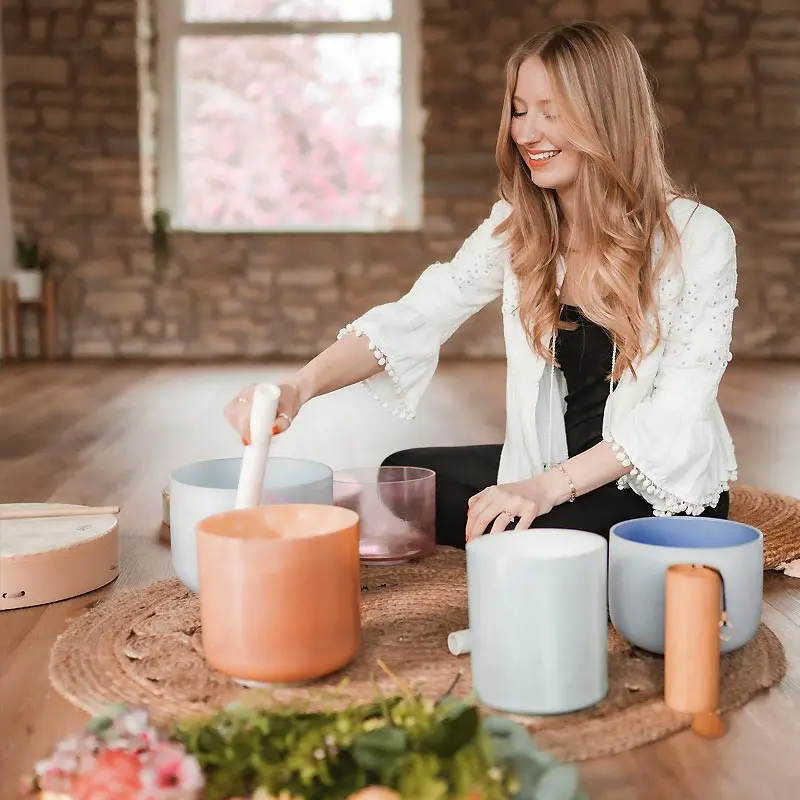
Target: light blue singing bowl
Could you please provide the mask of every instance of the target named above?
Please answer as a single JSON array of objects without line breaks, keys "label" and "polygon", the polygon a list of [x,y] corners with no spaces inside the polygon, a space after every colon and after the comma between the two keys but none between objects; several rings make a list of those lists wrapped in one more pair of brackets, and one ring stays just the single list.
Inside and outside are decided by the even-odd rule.
[{"label": "light blue singing bowl", "polygon": [[622,522],[611,527],[609,541],[609,611],[612,624],[622,636],[637,647],[658,654],[664,654],[664,630],[666,569],[672,565],[685,563],[698,564],[717,568],[723,576],[726,607],[729,626],[725,633],[729,638],[720,642],[721,652],[729,652],[740,648],[754,637],[760,625],[763,595],[763,535],[757,528],[738,522],[711,518],[656,516]]},{"label": "light blue singing bowl", "polygon": [[[242,458],[223,458],[192,463],[175,469],[170,476],[170,531],[172,562],[175,573],[185,586],[195,593],[199,591],[196,531],[198,523],[207,517],[234,509],[242,462]],[[289,503],[332,505],[333,501],[333,470],[325,464],[298,458],[270,457],[267,463],[260,504]]]}]

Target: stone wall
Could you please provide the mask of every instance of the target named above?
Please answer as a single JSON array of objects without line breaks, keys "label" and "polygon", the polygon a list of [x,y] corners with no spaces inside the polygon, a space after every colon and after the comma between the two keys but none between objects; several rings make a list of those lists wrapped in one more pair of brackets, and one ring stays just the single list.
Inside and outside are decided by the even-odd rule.
[{"label": "stone wall", "polygon": [[[502,63],[513,45],[529,34],[562,19],[597,18],[612,20],[632,35],[658,80],[658,97],[668,123],[669,159],[680,179],[695,184],[703,200],[731,219],[740,240],[741,304],[735,330],[736,355],[800,355],[800,311],[794,299],[800,284],[800,31],[797,0],[496,0],[492,4],[423,0],[423,102],[430,115],[425,135],[424,229],[416,233],[317,235],[173,235],[173,262],[165,274],[156,276],[143,217],[142,187],[150,178],[141,168],[135,0],[4,0],[4,63],[10,175],[15,223],[40,233],[58,258],[63,352],[75,356],[216,357],[309,357],[333,339],[339,326],[372,305],[395,298],[430,261],[449,257],[490,207],[495,184],[493,148],[502,88]],[[446,353],[477,356],[503,352],[497,315],[493,307],[478,315],[449,343]]]}]

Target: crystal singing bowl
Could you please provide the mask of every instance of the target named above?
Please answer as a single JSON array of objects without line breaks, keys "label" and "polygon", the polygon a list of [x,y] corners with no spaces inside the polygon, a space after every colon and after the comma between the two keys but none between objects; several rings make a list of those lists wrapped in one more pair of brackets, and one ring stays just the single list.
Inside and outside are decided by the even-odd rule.
[{"label": "crystal singing bowl", "polygon": [[359,468],[340,471],[333,474],[333,501],[335,505],[355,511],[360,518],[360,539],[359,552],[362,563],[399,564],[426,557],[435,551],[435,498],[436,476],[432,470],[413,467],[384,466],[372,468]]},{"label": "crystal singing bowl", "polygon": [[[170,477],[170,534],[173,567],[179,579],[194,592],[198,592],[196,526],[201,520],[209,516],[234,509],[242,461],[240,457],[197,462],[183,466],[173,471]],[[267,463],[260,505],[294,503],[332,505],[332,469],[325,464],[297,458],[270,457]]]},{"label": "crystal singing bowl", "polygon": [[757,528],[734,521],[701,517],[654,517],[619,522],[609,530],[609,610],[612,623],[621,635],[638,647],[657,654],[664,654],[665,616],[665,588],[667,567],[677,564],[697,564],[716,568],[723,576],[723,593],[729,625],[726,636],[719,644],[723,653],[738,649],[754,637],[760,625],[763,589],[763,536]]},{"label": "crystal singing bowl", "polygon": [[358,546],[358,517],[352,511],[328,505],[288,504],[239,509],[208,517],[197,525],[201,622],[204,654],[210,665],[246,685],[308,682],[336,671],[351,661],[360,647],[360,576]]}]

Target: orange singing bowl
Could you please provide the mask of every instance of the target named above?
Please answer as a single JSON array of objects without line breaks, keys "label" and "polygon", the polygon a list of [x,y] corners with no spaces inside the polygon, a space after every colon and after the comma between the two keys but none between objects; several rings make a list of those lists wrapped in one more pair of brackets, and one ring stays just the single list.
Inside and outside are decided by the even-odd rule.
[{"label": "orange singing bowl", "polygon": [[197,527],[199,592],[203,647],[210,666],[246,685],[308,682],[339,670],[354,658],[360,645],[359,517],[354,511],[331,506],[306,504],[286,504],[233,510],[201,519]]}]

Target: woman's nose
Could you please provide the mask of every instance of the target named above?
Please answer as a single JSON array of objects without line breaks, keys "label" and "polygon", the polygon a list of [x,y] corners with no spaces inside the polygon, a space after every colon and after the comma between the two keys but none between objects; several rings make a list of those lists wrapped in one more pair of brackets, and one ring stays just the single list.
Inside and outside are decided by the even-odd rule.
[{"label": "woman's nose", "polygon": [[541,133],[535,125],[531,123],[528,123],[523,126],[519,140],[520,144],[524,146],[529,146],[535,144],[541,140]]}]

